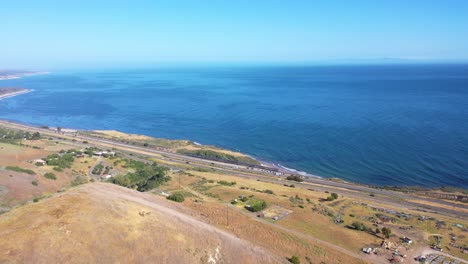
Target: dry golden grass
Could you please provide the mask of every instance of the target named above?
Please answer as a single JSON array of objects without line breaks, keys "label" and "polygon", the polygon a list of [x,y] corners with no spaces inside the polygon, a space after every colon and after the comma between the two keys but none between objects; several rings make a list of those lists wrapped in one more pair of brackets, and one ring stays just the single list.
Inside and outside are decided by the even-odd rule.
[{"label": "dry golden grass", "polygon": [[0,217],[0,227],[2,238],[0,242],[0,262],[69,263],[206,263],[212,258],[218,263],[284,263],[284,258],[236,237],[174,209],[180,206],[149,194],[145,194],[108,184],[95,183],[83,185],[67,192],[37,203],[27,205],[9,212]]},{"label": "dry golden grass", "polygon": [[[32,160],[46,157],[53,152],[47,150],[8,144],[0,143],[0,167],[11,166],[17,166],[24,169],[28,169],[34,171],[35,175],[10,171],[11,170],[0,169],[0,185],[5,191],[0,194],[0,204],[9,207],[16,206],[34,198],[41,197],[56,192],[65,186],[69,185],[75,176],[71,169],[67,169],[62,172],[55,171],[49,166],[41,166],[39,167],[32,163]],[[45,178],[44,174],[48,172],[54,173],[58,179],[54,180]],[[38,145],[46,144],[47,140],[39,140],[33,142]],[[61,144],[66,148],[70,146]]]}]

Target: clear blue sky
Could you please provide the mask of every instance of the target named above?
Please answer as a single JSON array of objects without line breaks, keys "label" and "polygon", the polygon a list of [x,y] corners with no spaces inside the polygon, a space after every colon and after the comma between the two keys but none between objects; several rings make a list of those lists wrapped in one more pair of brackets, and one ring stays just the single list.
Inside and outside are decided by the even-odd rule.
[{"label": "clear blue sky", "polygon": [[468,61],[468,0],[370,0],[366,1],[294,0],[254,0],[142,1],[138,0],[124,1],[83,0],[79,1],[49,0],[32,1],[0,0],[1,37],[0,42],[0,68],[55,68],[76,66],[81,67],[103,67],[124,64],[135,66],[153,65],[167,63],[317,63],[360,61],[377,61],[388,58],[421,61]]}]

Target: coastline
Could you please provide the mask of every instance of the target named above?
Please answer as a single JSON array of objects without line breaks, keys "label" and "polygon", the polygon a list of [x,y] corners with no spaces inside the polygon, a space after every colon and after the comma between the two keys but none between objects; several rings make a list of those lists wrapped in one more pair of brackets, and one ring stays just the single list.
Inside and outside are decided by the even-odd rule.
[{"label": "coastline", "polygon": [[2,75],[1,71],[0,73],[0,81],[2,80],[6,80],[19,79],[23,77],[38,75],[41,75],[50,74],[50,72],[31,72],[7,73]]},{"label": "coastline", "polygon": [[[421,186],[406,186],[384,185],[376,185],[345,180],[341,178],[335,177],[327,178],[329,177],[323,177],[291,168],[286,167],[280,164],[269,161],[240,152],[238,152],[244,155],[256,160],[265,168],[276,169],[283,174],[277,177],[284,177],[288,174],[293,175],[298,175],[303,177],[304,181],[309,182],[313,182],[321,184],[334,183],[346,188],[346,187],[353,186],[366,189],[379,190],[396,190],[404,192],[408,190],[411,191],[416,188],[422,190],[438,190],[444,188],[457,188],[457,186],[437,186],[432,188]],[[22,129],[33,129],[40,132],[57,133],[70,136],[71,135],[77,136],[81,132],[93,132],[97,130],[83,130],[71,128],[61,128],[61,133],[57,132],[53,127],[44,126],[48,128],[43,128],[42,126],[24,123],[14,120],[0,119],[0,126],[4,126],[6,124],[22,127]],[[116,146],[121,143],[111,140],[105,140],[101,142],[115,144]],[[136,149],[141,149],[152,150],[145,147],[132,146]],[[229,164],[235,168],[242,167],[245,165]],[[207,159],[201,159],[209,163],[213,162],[218,164],[218,162]],[[86,138],[86,136],[78,136],[79,137],[85,140],[89,139],[93,140],[93,138]],[[196,142],[195,145],[202,146],[209,146]],[[227,148],[222,150],[228,150]],[[461,187],[460,189],[465,189]]]},{"label": "coastline", "polygon": [[17,96],[23,94],[29,93],[33,91],[33,90],[26,89],[24,90],[18,91],[10,93],[5,93],[7,94],[0,95],[0,100],[1,100],[12,97]]}]

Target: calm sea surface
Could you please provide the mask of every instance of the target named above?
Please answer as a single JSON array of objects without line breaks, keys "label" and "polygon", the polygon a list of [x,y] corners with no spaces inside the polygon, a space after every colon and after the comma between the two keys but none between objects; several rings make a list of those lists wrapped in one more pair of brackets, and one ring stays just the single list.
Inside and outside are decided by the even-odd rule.
[{"label": "calm sea surface", "polygon": [[34,92],[0,101],[0,118],[32,124],[68,127],[82,129],[111,129],[172,139],[188,139],[204,144],[211,144],[243,152],[262,159],[324,177],[339,177],[350,181],[380,185],[412,185],[435,186],[446,185],[468,187],[468,66],[458,65],[428,66],[253,67],[190,68],[117,71],[59,72],[48,75],[30,77],[14,80],[0,81],[0,86],[17,86],[35,90]]}]

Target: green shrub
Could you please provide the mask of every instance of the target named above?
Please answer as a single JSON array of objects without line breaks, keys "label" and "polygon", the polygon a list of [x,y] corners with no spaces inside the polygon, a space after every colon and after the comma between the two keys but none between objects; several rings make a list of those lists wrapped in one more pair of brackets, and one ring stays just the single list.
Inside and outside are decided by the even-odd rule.
[{"label": "green shrub", "polygon": [[298,256],[294,255],[292,257],[288,259],[289,262],[293,264],[300,264],[300,260]]},{"label": "green shrub", "polygon": [[185,199],[184,195],[182,193],[178,192],[179,193],[174,193],[168,196],[167,197],[168,200],[171,200],[177,202],[183,202]]},{"label": "green shrub", "polygon": [[77,176],[70,184],[71,187],[83,184],[88,182],[88,178],[83,176]]},{"label": "green shrub", "polygon": [[337,199],[338,198],[338,194],[336,193],[331,193],[331,195],[325,199],[328,201],[333,201]]},{"label": "green shrub", "polygon": [[39,200],[39,198],[34,198],[33,201],[35,203],[37,203]]},{"label": "green shrub", "polygon": [[8,166],[6,167],[5,168],[5,169],[21,173],[25,173],[27,174],[34,175],[35,173],[35,172],[29,169],[19,168],[21,167],[15,166]]},{"label": "green shrub", "polygon": [[37,186],[38,186],[38,182],[34,180],[34,181],[31,182],[32,185]]},{"label": "green shrub", "polygon": [[275,193],[271,190],[267,189],[268,190],[264,190],[263,192],[269,194],[273,194]]},{"label": "green shrub", "polygon": [[54,170],[58,172],[63,172],[63,169],[59,167],[53,167],[53,171]]},{"label": "green shrub", "polygon": [[302,182],[303,180],[303,178],[301,176],[297,175],[290,175],[285,179],[299,182]]},{"label": "green shrub", "polygon": [[55,174],[50,172],[48,172],[44,174],[44,177],[48,179],[55,180],[57,179]]},{"label": "green shrub", "polygon": [[222,180],[217,182],[217,183],[221,185],[228,186],[232,186],[236,184],[236,182],[234,181],[230,182]]},{"label": "green shrub", "polygon": [[246,209],[252,212],[257,212],[262,210],[266,208],[267,206],[266,202],[262,200],[256,199],[251,199],[248,206],[246,206]]}]

